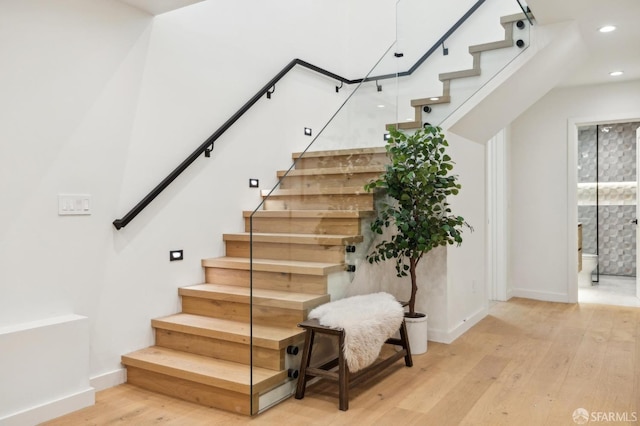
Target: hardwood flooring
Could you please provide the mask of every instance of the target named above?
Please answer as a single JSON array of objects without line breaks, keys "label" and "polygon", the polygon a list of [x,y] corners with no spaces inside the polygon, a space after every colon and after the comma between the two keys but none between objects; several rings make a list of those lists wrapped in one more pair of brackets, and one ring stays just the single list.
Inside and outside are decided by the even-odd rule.
[{"label": "hardwood flooring", "polygon": [[640,424],[640,308],[585,304],[581,305],[543,302],[524,299],[514,299],[492,305],[487,317],[450,345],[429,342],[428,353],[414,357],[414,368],[408,368],[400,361],[371,380],[352,388],[349,411],[338,411],[337,383],[322,381],[308,387],[305,398],[301,400],[290,399],[251,419],[162,396],[125,384],[98,393],[96,405],[46,423],[52,425],[283,425],[573,425],[573,411],[582,407],[589,412],[590,419],[609,424]]}]

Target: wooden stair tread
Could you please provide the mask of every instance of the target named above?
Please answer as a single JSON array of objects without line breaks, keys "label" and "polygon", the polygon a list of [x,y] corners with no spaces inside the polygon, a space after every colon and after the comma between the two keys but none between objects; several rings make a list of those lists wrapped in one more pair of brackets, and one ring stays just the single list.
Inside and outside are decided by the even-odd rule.
[{"label": "wooden stair tread", "polygon": [[250,288],[238,286],[206,283],[187,287],[180,288],[179,292],[181,296],[189,296],[241,303],[252,303],[253,305],[262,306],[277,307],[289,309],[304,310],[329,302],[331,296],[327,294],[312,294],[254,288],[252,292]]},{"label": "wooden stair tread", "polygon": [[277,171],[277,176],[280,178],[286,175],[289,176],[306,176],[350,174],[365,173],[371,173],[384,172],[387,168],[383,165],[371,165],[367,166],[360,166],[338,167],[317,168],[303,169],[283,170]]},{"label": "wooden stair tread", "polygon": [[432,97],[415,99],[411,100],[411,107],[420,107],[428,105],[432,105],[445,103],[449,103],[451,100],[450,96],[434,96]]},{"label": "wooden stair tread", "polygon": [[297,159],[301,157],[306,158],[318,157],[333,156],[338,156],[370,154],[386,154],[386,149],[383,147],[373,147],[369,148],[355,148],[351,149],[329,150],[320,151],[298,152],[292,154],[292,159]]},{"label": "wooden stair tread", "polygon": [[[277,371],[256,367],[250,368],[250,366],[237,363],[189,353],[156,346],[153,346],[121,356],[123,364],[207,385],[242,393],[247,395],[260,393],[280,383],[286,379],[287,371]],[[251,379],[253,379],[253,390],[251,384]]]},{"label": "wooden stair tread", "polygon": [[[290,273],[325,276],[331,273],[345,270],[344,264],[340,263],[312,262],[303,261],[283,260],[259,259],[253,258],[253,270],[258,271],[273,272]],[[217,258],[203,259],[201,263],[203,267],[214,267],[230,269],[251,270],[251,263],[249,258],[231,257],[219,257]]]},{"label": "wooden stair tread", "polygon": [[[527,17],[524,13],[520,12],[515,14],[503,16],[500,19],[500,23],[503,24],[515,22],[521,20],[525,20],[528,18]],[[531,19],[535,19],[535,18],[531,12],[527,13],[527,14]]]},{"label": "wooden stair tread", "polygon": [[269,190],[262,190],[262,197],[285,196],[297,196],[320,195],[366,195],[371,193],[365,191],[364,187],[358,186],[355,187],[347,186],[341,187],[306,188],[301,189],[297,188],[291,189],[278,189],[272,192]]},{"label": "wooden stair tread", "polygon": [[251,233],[245,233],[223,234],[223,241],[237,241],[248,242],[252,239],[255,242],[284,243],[295,244],[328,245],[345,245],[358,243],[363,241],[363,235],[345,235],[323,234],[307,234],[285,233],[260,233],[254,232],[251,239]]},{"label": "wooden stair tread", "polygon": [[390,131],[393,127],[394,128],[398,130],[406,130],[415,129],[421,127],[422,127],[422,122],[412,121],[414,122],[404,122],[388,124],[386,125],[386,129]]},{"label": "wooden stair tread", "polygon": [[250,327],[250,323],[184,313],[180,313],[152,320],[152,326],[160,329],[191,334],[233,342],[253,345],[270,349],[281,349],[294,342],[296,338],[303,335],[304,331],[297,327],[281,327],[256,324]]},{"label": "wooden stair tread", "polygon": [[267,218],[355,218],[370,217],[374,215],[375,211],[363,210],[297,210],[269,210],[243,211],[243,217],[248,218],[252,216],[254,217]]},{"label": "wooden stair tread", "polygon": [[481,73],[480,69],[471,68],[471,69],[464,70],[445,73],[440,73],[439,78],[441,81],[446,80],[479,76]]},{"label": "wooden stair tread", "polygon": [[473,53],[493,50],[505,48],[510,47],[514,45],[513,39],[509,38],[508,40],[503,40],[492,42],[485,43],[471,46],[469,46],[469,53]]}]

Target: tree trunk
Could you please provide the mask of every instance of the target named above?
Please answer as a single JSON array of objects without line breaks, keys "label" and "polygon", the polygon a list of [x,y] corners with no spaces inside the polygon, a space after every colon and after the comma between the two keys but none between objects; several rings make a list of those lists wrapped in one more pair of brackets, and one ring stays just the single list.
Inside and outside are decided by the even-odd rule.
[{"label": "tree trunk", "polygon": [[410,262],[410,266],[411,288],[411,294],[409,302],[409,316],[415,316],[415,310],[416,294],[418,289],[417,285],[416,272],[416,268],[418,260],[411,257]]}]

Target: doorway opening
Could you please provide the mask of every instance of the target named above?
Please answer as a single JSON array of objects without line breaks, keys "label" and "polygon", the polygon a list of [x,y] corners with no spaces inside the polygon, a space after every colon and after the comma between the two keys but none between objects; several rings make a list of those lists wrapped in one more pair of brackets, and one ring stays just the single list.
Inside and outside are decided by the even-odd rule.
[{"label": "doorway opening", "polygon": [[640,134],[640,121],[622,123],[616,122],[578,126],[577,180],[578,240],[578,302],[640,306],[640,288],[637,281],[638,249],[637,228],[638,208],[637,198],[638,162],[637,140]]}]

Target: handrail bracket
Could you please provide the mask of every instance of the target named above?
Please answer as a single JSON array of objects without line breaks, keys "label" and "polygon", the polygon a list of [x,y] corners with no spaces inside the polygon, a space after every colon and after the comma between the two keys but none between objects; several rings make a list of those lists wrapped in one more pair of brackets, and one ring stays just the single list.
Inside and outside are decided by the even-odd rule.
[{"label": "handrail bracket", "polygon": [[215,142],[211,142],[211,144],[205,148],[204,154],[207,158],[211,157],[211,152],[213,151]]}]

